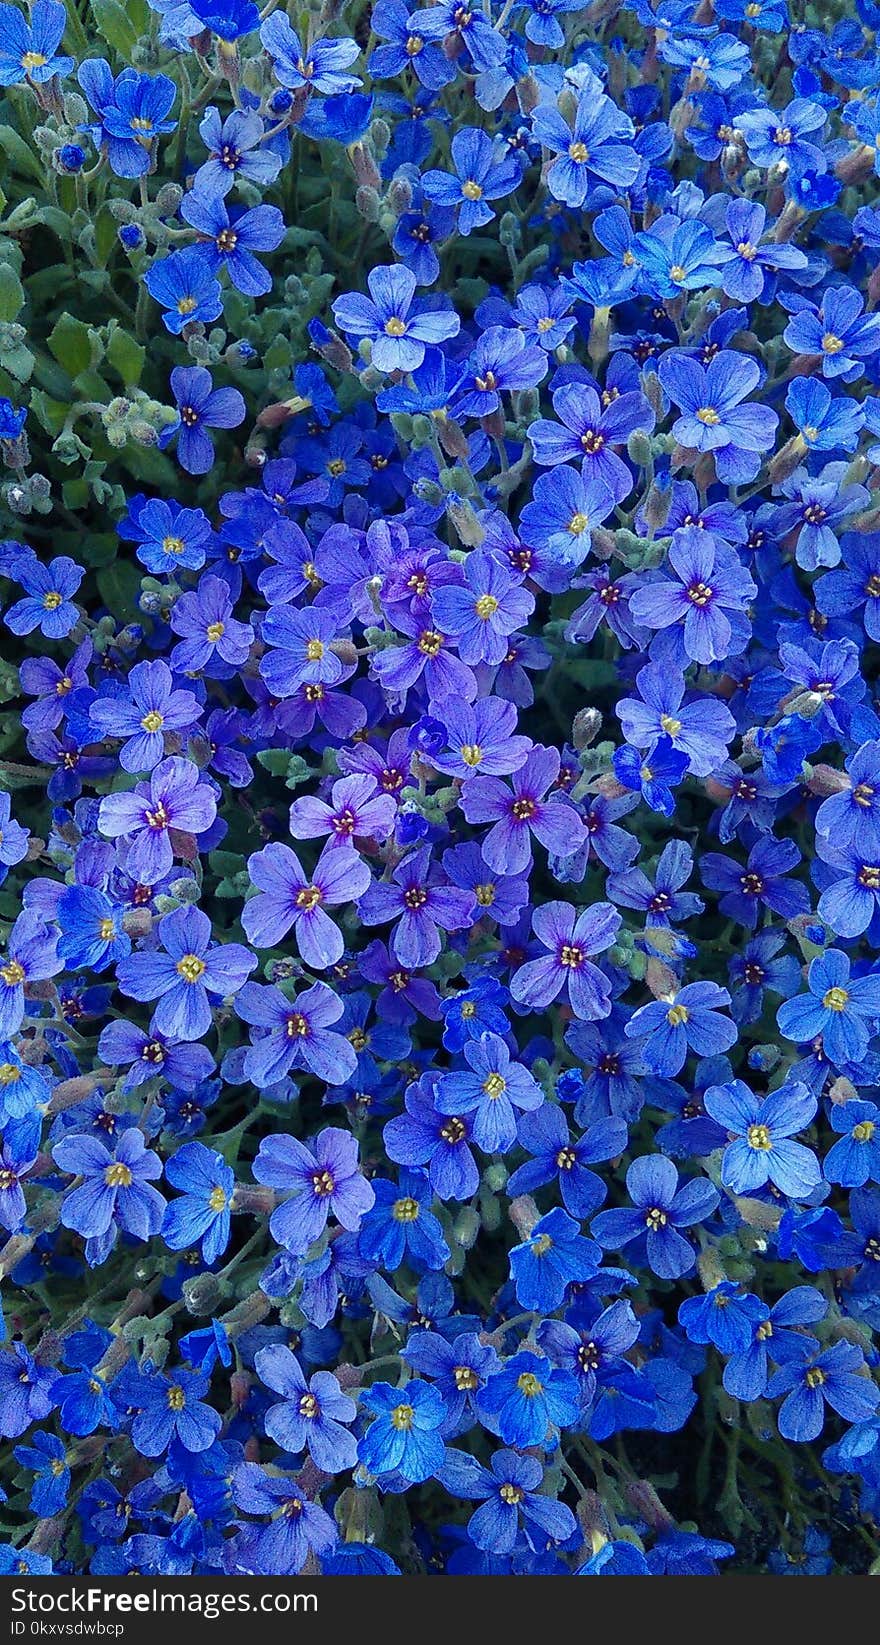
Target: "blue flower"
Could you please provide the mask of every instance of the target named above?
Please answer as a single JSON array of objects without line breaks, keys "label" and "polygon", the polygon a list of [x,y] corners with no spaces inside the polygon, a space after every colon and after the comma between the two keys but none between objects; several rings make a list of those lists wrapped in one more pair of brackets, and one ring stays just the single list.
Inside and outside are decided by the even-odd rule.
[{"label": "blue flower", "polygon": [[789,1359],[772,1374],[767,1387],[767,1398],[774,1399],[785,1394],[777,1419],[782,1438],[808,1443],[818,1437],[824,1425],[827,1405],[850,1423],[864,1422],[875,1414],[880,1398],[880,1391],[868,1375],[861,1374],[866,1368],[862,1350],[851,1342],[839,1341],[814,1356],[815,1340],[805,1336],[802,1340],[802,1350],[798,1357]]},{"label": "blue flower", "polygon": [[0,86],[13,86],[28,80],[33,86],[43,85],[55,76],[66,78],[74,67],[74,59],[57,53],[68,23],[65,8],[58,0],[37,0],[31,10],[29,23],[17,6],[3,4],[0,8]]},{"label": "blue flower", "polygon": [[126,67],[115,79],[106,59],[88,59],[80,65],[77,77],[88,102],[100,119],[97,125],[83,125],[79,129],[90,135],[96,147],[105,150],[112,170],[122,178],[137,178],[146,174],[151,165],[153,140],[176,129],[176,122],[167,118],[177,95],[177,87],[171,78],[162,74],[151,76]]},{"label": "blue flower", "polygon": [[181,1192],[181,1198],[169,1203],[165,1210],[161,1235],[171,1250],[185,1250],[200,1243],[204,1261],[214,1263],[226,1248],[230,1234],[230,1203],[235,1185],[234,1172],[216,1152],[197,1142],[190,1142],[179,1149],[166,1164],[165,1173],[170,1184]]},{"label": "blue flower", "polygon": [[802,1200],[820,1183],[821,1173],[817,1158],[807,1147],[791,1139],[809,1125],[816,1112],[816,1101],[805,1085],[795,1082],[786,1084],[762,1099],[757,1096],[739,1079],[728,1084],[710,1087],[704,1098],[706,1110],[734,1138],[725,1149],[722,1161],[722,1182],[736,1194],[751,1194],[769,1182],[783,1195]]},{"label": "blue flower", "polygon": [[6,610],[4,622],[16,635],[27,635],[38,629],[49,640],[64,639],[79,621],[80,613],[73,599],[80,586],[84,573],[82,568],[65,555],[43,565],[32,555],[18,570],[18,579],[25,590],[25,597],[17,601]]},{"label": "blue flower", "polygon": [[160,1456],[175,1439],[189,1452],[202,1452],[210,1446],[220,1431],[221,1417],[203,1400],[209,1386],[209,1377],[181,1367],[174,1372],[145,1374],[139,1378],[133,1402],[139,1408],[131,1429],[132,1443],[146,1457]]},{"label": "blue flower", "polygon": [[163,319],[167,329],[174,335],[179,335],[187,325],[197,322],[212,323],[222,312],[222,301],[219,283],[197,248],[188,247],[154,263],[144,276],[144,282],[151,295],[164,310]]},{"label": "blue flower", "polygon": [[777,1013],[777,1021],[783,1034],[799,1043],[806,1043],[821,1037],[825,1054],[837,1065],[863,1059],[880,1013],[880,974],[871,973],[852,977],[848,955],[833,947],[811,961],[807,975],[809,993],[797,995],[784,1001]]},{"label": "blue flower", "polygon": [[456,133],[451,143],[451,156],[455,171],[454,176],[438,170],[429,170],[422,175],[421,184],[424,194],[439,205],[458,208],[457,226],[460,234],[467,237],[475,228],[483,226],[492,220],[495,214],[487,202],[507,196],[515,190],[521,178],[521,169],[514,155],[498,140],[493,141],[486,132],[475,128],[467,128]]},{"label": "blue flower", "polygon": [[[528,1238],[510,1251],[510,1265],[518,1302],[525,1308],[540,1313],[550,1313],[561,1304],[569,1286],[578,1284],[595,1274],[601,1259],[596,1244],[580,1235],[578,1223],[562,1209],[556,1208],[535,1223]],[[620,1124],[609,1120],[608,1125]]]},{"label": "blue flower", "polygon": [[412,307],[417,282],[414,274],[404,266],[394,265],[389,267],[372,269],[368,277],[369,298],[350,292],[333,303],[334,316],[341,328],[352,336],[369,340],[372,364],[381,372],[412,371],[424,364],[426,345],[439,343],[457,335],[460,327],[459,317],[451,311]]},{"label": "blue flower", "polygon": [[264,1418],[266,1432],[284,1450],[294,1454],[307,1450],[316,1467],[329,1475],[354,1466],[358,1455],[357,1442],[346,1426],[354,1421],[357,1409],[354,1401],[342,1392],[337,1378],[327,1371],[319,1371],[307,1380],[294,1354],[285,1345],[277,1344],[259,1350],[255,1357],[256,1370],[264,1385],[283,1396],[282,1402],[270,1406]]},{"label": "blue flower", "polygon": [[468,1536],[478,1549],[502,1554],[509,1553],[516,1544],[521,1524],[530,1546],[544,1548],[548,1541],[562,1543],[575,1533],[576,1523],[570,1508],[540,1491],[544,1472],[541,1461],[532,1455],[522,1456],[507,1449],[494,1452],[487,1470],[466,1454],[450,1450],[441,1476],[447,1488],[456,1496],[483,1499],[483,1505],[474,1512],[468,1523]]},{"label": "blue flower", "polygon": [[446,1415],[445,1405],[438,1388],[426,1382],[414,1379],[396,1387],[384,1382],[374,1383],[361,1394],[361,1403],[375,1418],[358,1444],[358,1459],[373,1476],[398,1473],[409,1483],[418,1483],[430,1477],[442,1464],[446,1449],[440,1430]]},{"label": "blue flower", "polygon": [[214,388],[210,372],[203,366],[183,367],[178,365],[171,372],[171,386],[178,410],[177,420],[164,431],[159,443],[166,447],[176,436],[178,457],[182,467],[192,474],[206,473],[214,463],[214,449],[207,429],[212,428],[234,428],[245,418],[245,403],[240,391],[234,388]]},{"label": "blue flower", "polygon": [[671,1161],[661,1156],[644,1155],[633,1161],[627,1172],[626,1186],[635,1208],[602,1211],[591,1221],[592,1232],[604,1248],[619,1249],[643,1240],[648,1266],[662,1278],[676,1279],[691,1271],[695,1262],[694,1247],[678,1230],[703,1221],[712,1215],[719,1202],[718,1191],[704,1178],[692,1178],[679,1187],[678,1173]]},{"label": "blue flower", "polygon": [[550,1429],[563,1428],[575,1420],[578,1409],[578,1394],[576,1381],[567,1371],[554,1367],[549,1360],[528,1351],[521,1351],[507,1361],[502,1370],[490,1377],[479,1401],[479,1408],[483,1419],[507,1444],[522,1448],[552,1444]]}]

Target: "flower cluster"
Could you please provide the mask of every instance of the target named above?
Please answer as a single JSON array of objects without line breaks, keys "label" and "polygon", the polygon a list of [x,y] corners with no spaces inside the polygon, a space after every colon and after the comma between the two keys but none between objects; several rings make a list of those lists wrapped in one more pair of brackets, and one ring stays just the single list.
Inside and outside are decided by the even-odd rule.
[{"label": "flower cluster", "polygon": [[306,6],[191,0],[74,7],[0,4],[0,144],[7,163],[0,228],[0,511],[0,1196],[2,1572],[629,1575],[865,1571],[875,1556],[880,1490],[880,720],[875,687],[880,636],[880,9],[870,0],[829,21],[780,0],[614,0]]}]

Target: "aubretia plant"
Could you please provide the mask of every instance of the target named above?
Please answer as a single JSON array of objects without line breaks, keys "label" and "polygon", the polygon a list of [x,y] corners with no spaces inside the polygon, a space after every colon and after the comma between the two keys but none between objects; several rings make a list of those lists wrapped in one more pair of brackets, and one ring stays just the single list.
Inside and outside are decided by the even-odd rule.
[{"label": "aubretia plant", "polygon": [[408,2],[17,0],[0,11],[0,1142],[0,1571],[165,1575],[862,1573],[878,1568],[880,1503],[880,721],[876,693],[880,615],[880,10],[874,0],[673,1],[488,0],[478,9]]}]

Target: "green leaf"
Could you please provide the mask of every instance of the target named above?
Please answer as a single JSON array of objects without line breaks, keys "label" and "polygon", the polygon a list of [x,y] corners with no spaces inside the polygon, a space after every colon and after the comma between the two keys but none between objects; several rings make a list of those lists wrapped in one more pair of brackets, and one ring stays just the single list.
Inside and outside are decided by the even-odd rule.
[{"label": "green leaf", "polygon": [[47,340],[49,348],[54,357],[72,379],[77,377],[91,365],[92,353],[87,326],[72,315],[66,314],[60,318]]},{"label": "green leaf", "polygon": [[256,757],[259,763],[274,776],[286,776],[291,762],[291,755],[288,750],[280,749],[259,750]]},{"label": "green leaf", "polygon": [[51,397],[39,390],[31,392],[30,408],[43,428],[54,437],[60,434],[65,422],[68,407],[67,403]]},{"label": "green leaf", "polygon": [[102,266],[106,265],[111,255],[118,243],[118,223],[108,205],[104,204],[98,213],[95,223],[95,247],[98,260]]},{"label": "green leaf", "polygon": [[127,387],[133,387],[139,383],[147,352],[128,332],[118,327],[112,332],[107,349],[107,359],[110,364],[119,374]]},{"label": "green leaf", "polygon": [[139,612],[137,603],[141,582],[141,573],[130,561],[119,559],[97,571],[97,583],[101,598],[113,616],[119,620],[126,622],[137,619]]},{"label": "green leaf", "polygon": [[120,0],[91,0],[91,8],[98,30],[103,37],[126,61],[131,62],[134,48],[140,32]]},{"label": "green leaf", "polygon": [[18,276],[8,263],[0,263],[0,322],[9,323],[15,321],[24,304],[25,294]]},{"label": "green leaf", "polygon": [[25,176],[29,176],[42,184],[46,183],[44,170],[39,158],[15,129],[8,125],[0,124],[0,146],[6,154],[12,168]]}]

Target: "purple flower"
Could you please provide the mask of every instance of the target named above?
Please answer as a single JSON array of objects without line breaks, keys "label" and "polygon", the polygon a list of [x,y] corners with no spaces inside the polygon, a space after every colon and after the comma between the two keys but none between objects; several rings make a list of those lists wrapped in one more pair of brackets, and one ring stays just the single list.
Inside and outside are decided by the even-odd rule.
[{"label": "purple flower", "polygon": [[437,1020],[440,1015],[440,997],[433,982],[428,979],[414,976],[402,966],[396,956],[378,939],[369,944],[360,957],[360,972],[365,981],[372,982],[381,989],[376,1000],[377,1015],[388,1023],[406,1026],[416,1020],[417,1013],[431,1020]]},{"label": "purple flower", "polygon": [[199,475],[209,472],[214,460],[214,449],[207,429],[212,428],[233,429],[244,420],[246,409],[242,394],[235,388],[214,389],[210,372],[203,366],[177,366],[171,372],[171,387],[178,410],[177,420],[162,433],[160,444],[164,449],[176,435],[179,462],[188,473]]},{"label": "purple flower", "polygon": [[111,1067],[129,1066],[122,1085],[124,1091],[133,1090],[150,1080],[162,1075],[172,1088],[190,1093],[213,1072],[214,1059],[206,1047],[200,1044],[169,1040],[157,1033],[150,1033],[123,1018],[117,1018],[102,1029],[98,1044],[98,1056]]},{"label": "purple flower", "polygon": [[284,1450],[294,1455],[306,1450],[317,1468],[331,1475],[355,1465],[357,1458],[357,1442],[346,1426],[354,1421],[357,1411],[356,1403],[342,1392],[337,1378],[327,1371],[318,1371],[308,1381],[295,1355],[284,1344],[274,1344],[259,1350],[255,1356],[255,1368],[262,1382],[269,1388],[283,1396],[282,1402],[271,1405],[264,1417],[265,1432]]},{"label": "purple flower", "polygon": [[441,950],[440,929],[448,931],[466,928],[471,922],[476,909],[476,899],[468,892],[451,885],[445,880],[436,864],[432,864],[430,846],[411,852],[394,870],[390,882],[374,881],[359,903],[359,915],[365,925],[375,925],[397,920],[391,939],[391,948],[403,966],[414,968],[432,964]]},{"label": "purple flower", "polygon": [[257,963],[255,956],[239,943],[211,945],[211,922],[206,914],[196,907],[181,907],[162,917],[157,928],[161,949],[136,951],[118,965],[118,985],[124,994],[141,1001],[158,1000],[153,1019],[158,1032],[187,1041],[198,1039],[208,1031],[212,1021],[212,1005],[238,992]]},{"label": "purple flower", "polygon": [[754,844],[744,867],[727,857],[712,851],[702,857],[701,870],[704,884],[710,889],[721,893],[719,908],[721,913],[754,931],[761,905],[768,908],[787,921],[810,910],[810,896],[806,887],[784,876],[800,862],[800,853],[793,841],[764,836]]},{"label": "purple flower", "polygon": [[276,947],[291,929],[295,930],[299,951],[305,963],[318,971],[327,969],[342,957],[345,944],[341,933],[325,909],[356,900],[367,891],[371,878],[368,866],[354,850],[327,843],[311,875],[307,875],[295,853],[285,844],[273,843],[248,858],[248,873],[259,894],[245,904],[241,918],[248,940],[260,949]]},{"label": "purple flower", "polygon": [[614,942],[621,924],[620,914],[607,902],[595,903],[580,912],[568,903],[552,901],[535,910],[532,920],[533,931],[549,953],[520,966],[511,979],[511,995],[521,1004],[533,1008],[543,1008],[565,991],[575,1017],[591,1021],[607,1016],[611,1008],[611,986],[605,975],[589,958],[608,949]]},{"label": "purple flower", "polygon": [[464,565],[464,584],[441,587],[433,596],[432,611],[439,628],[457,640],[460,659],[468,664],[501,662],[508,652],[508,635],[525,624],[534,607],[534,598],[511,573],[487,552],[476,550],[468,555]]},{"label": "purple flower", "polygon": [[206,672],[215,678],[229,678],[247,661],[254,638],[254,631],[250,624],[237,621],[232,615],[234,607],[229,587],[223,578],[206,573],[199,581],[198,589],[183,594],[176,600],[170,615],[170,625],[181,641],[172,649],[171,662],[175,669],[195,675]]},{"label": "purple flower", "polygon": [[200,123],[199,133],[209,153],[209,159],[201,165],[197,174],[198,186],[210,194],[226,196],[238,180],[245,180],[261,187],[273,183],[281,168],[281,157],[268,146],[263,146],[264,123],[257,111],[235,108],[224,120],[216,107],[209,105]]},{"label": "purple flower", "polygon": [[130,671],[127,682],[128,697],[99,696],[90,705],[89,718],[102,736],[127,738],[119,752],[119,760],[125,770],[132,772],[151,771],[163,757],[165,732],[195,727],[200,717],[200,704],[191,691],[174,689],[171,669],[162,659],[138,664]]},{"label": "purple flower", "polygon": [[468,1200],[476,1193],[480,1182],[480,1174],[470,1146],[474,1124],[470,1115],[451,1115],[440,1111],[437,1103],[440,1075],[430,1072],[407,1086],[404,1098],[405,1112],[391,1119],[385,1127],[383,1135],[385,1150],[391,1160],[405,1166],[426,1166],[431,1187],[440,1199]]},{"label": "purple flower", "polygon": [[362,1217],[374,1204],[375,1196],[371,1186],[362,1175],[358,1160],[358,1143],[348,1132],[334,1128],[326,1128],[317,1134],[311,1147],[286,1134],[263,1138],[253,1166],[255,1180],[291,1195],[272,1211],[270,1226],[272,1235],[285,1249],[303,1255],[323,1231],[331,1214],[350,1232],[358,1229]]},{"label": "purple flower", "polygon": [[315,796],[304,796],[292,803],[290,810],[290,830],[294,837],[300,839],[329,837],[328,843],[337,847],[353,843],[356,839],[382,842],[393,832],[398,807],[391,796],[378,793],[375,779],[368,775],[354,774],[340,779],[333,784],[329,803]]},{"label": "purple flower", "polygon": [[632,491],[633,477],[626,463],[610,447],[625,444],[630,434],[639,429],[651,432],[654,426],[654,414],[644,395],[638,392],[623,393],[604,405],[590,381],[571,380],[553,391],[552,404],[560,423],[542,419],[530,425],[528,435],[533,447],[535,463],[550,467],[562,462],[581,461],[583,473],[601,481],[619,503]]},{"label": "purple flower", "polygon": [[108,838],[125,840],[124,863],[129,873],[148,884],[156,884],[173,866],[176,848],[170,832],[198,836],[214,824],[217,810],[216,786],[203,779],[197,766],[190,760],[171,756],[155,767],[148,781],[137,784],[134,789],[108,795],[101,801],[98,817],[99,830]]},{"label": "purple flower", "polygon": [[477,776],[470,779],[463,790],[461,803],[466,819],[475,824],[491,822],[493,826],[481,841],[481,849],[488,866],[498,872],[518,874],[528,870],[532,860],[531,837],[532,833],[552,854],[565,858],[577,852],[585,840],[583,823],[575,807],[562,795],[544,798],[558,776],[561,763],[559,752],[555,748],[534,747],[524,764],[511,775],[512,788],[495,776]]},{"label": "purple flower", "polygon": [[88,637],[79,644],[63,668],[48,657],[27,657],[22,660],[19,671],[22,690],[38,699],[22,711],[22,723],[30,732],[51,731],[64,719],[68,698],[88,683],[88,673],[93,654],[92,640]]},{"label": "purple flower", "polygon": [[344,1035],[329,1031],[329,1025],[339,1021],[343,1014],[343,1003],[335,993],[323,983],[317,983],[291,1000],[278,988],[247,982],[236,998],[236,1013],[244,1021],[264,1031],[255,1039],[244,1060],[244,1075],[260,1090],[277,1084],[294,1068],[303,1068],[328,1084],[340,1085],[351,1079],[357,1069],[357,1057],[354,1047]]},{"label": "purple flower", "polygon": [[635,619],[650,628],[663,629],[682,624],[684,654],[696,662],[709,663],[729,656],[733,641],[743,633],[744,607],[757,593],[757,587],[736,557],[735,551],[717,542],[708,532],[692,526],[677,532],[665,562],[676,580],[666,579],[641,587],[632,597],[631,606]]},{"label": "purple flower", "polygon": [[418,611],[398,609],[394,612],[394,623],[397,630],[410,637],[409,643],[380,650],[371,658],[371,672],[388,693],[402,696],[420,680],[424,680],[431,703],[435,708],[449,697],[471,702],[477,697],[477,684],[471,669],[454,655],[443,632],[427,615],[423,617]]},{"label": "purple flower", "polygon": [[159,1231],[165,1210],[165,1202],[160,1193],[148,1184],[162,1175],[162,1164],[157,1154],[146,1148],[143,1134],[136,1125],[120,1131],[113,1151],[98,1137],[78,1133],[64,1138],[52,1149],[52,1157],[61,1170],[84,1181],[66,1194],[61,1207],[61,1223],[88,1239],[106,1235],[115,1221],[126,1232],[144,1241]]}]

